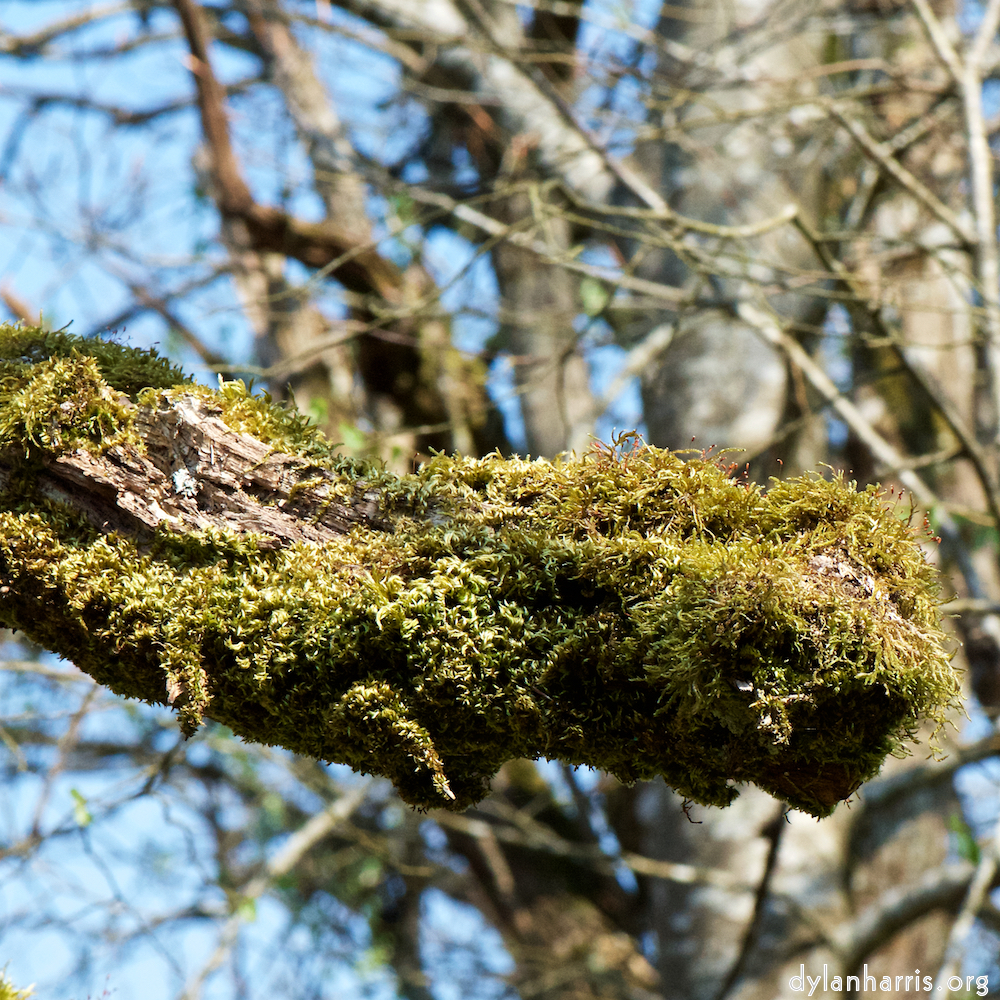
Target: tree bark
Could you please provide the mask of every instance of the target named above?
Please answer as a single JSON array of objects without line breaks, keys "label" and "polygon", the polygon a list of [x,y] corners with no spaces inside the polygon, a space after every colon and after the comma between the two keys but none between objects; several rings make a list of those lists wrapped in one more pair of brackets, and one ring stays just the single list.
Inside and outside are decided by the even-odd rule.
[{"label": "tree bark", "polygon": [[404,798],[415,805],[463,807],[485,796],[489,779],[506,759],[543,756],[601,767],[628,782],[660,774],[686,797],[723,806],[736,797],[738,782],[751,782],[811,813],[824,816],[874,773],[928,715],[940,719],[956,689],[937,623],[933,575],[911,533],[874,492],[812,477],[776,485],[767,493],[711,460],[689,461],[653,448],[609,448],[559,463],[437,457],[410,477],[340,457],[300,416],[229,382],[216,391],[191,384],[142,351],[9,326],[0,340],[4,394],[0,408],[0,621],[65,656],[119,693],[178,707],[186,733],[210,716],[242,736],[391,777]]}]

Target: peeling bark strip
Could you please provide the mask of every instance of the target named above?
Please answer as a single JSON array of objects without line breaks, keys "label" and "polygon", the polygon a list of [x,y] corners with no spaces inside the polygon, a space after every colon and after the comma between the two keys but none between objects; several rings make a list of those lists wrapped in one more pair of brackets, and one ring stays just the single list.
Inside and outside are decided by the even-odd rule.
[{"label": "peeling bark strip", "polygon": [[[357,482],[344,500],[333,492],[340,481],[332,472],[301,458],[277,452],[252,436],[234,431],[219,416],[223,407],[195,394],[171,398],[160,396],[155,407],[137,409],[134,426],[145,446],[143,452],[118,446],[98,455],[83,448],[68,453],[41,457],[37,477],[38,494],[72,507],[102,532],[119,531],[139,541],[150,541],[156,528],[191,532],[223,527],[239,534],[257,533],[259,549],[272,549],[298,541],[325,542],[349,531],[356,524],[391,531],[391,523],[379,516],[379,493]],[[0,459],[0,488],[7,489],[19,462]]]},{"label": "peeling bark strip", "polygon": [[178,707],[185,732],[211,717],[245,737],[389,777],[415,806],[461,808],[481,799],[500,764],[514,757],[547,757],[604,768],[627,782],[662,774],[675,789],[697,801],[726,805],[748,781],[815,815],[827,814],[910,740],[924,718],[940,721],[958,692],[937,621],[934,576],[908,529],[884,504],[880,493],[813,477],[773,484],[766,493],[709,459],[686,461],[660,449],[606,450],[556,462],[436,457],[415,475],[401,477],[341,457],[298,416],[227,382],[217,392],[194,384],[153,354],[28,328],[0,327],[0,621],[65,657],[120,694]]}]

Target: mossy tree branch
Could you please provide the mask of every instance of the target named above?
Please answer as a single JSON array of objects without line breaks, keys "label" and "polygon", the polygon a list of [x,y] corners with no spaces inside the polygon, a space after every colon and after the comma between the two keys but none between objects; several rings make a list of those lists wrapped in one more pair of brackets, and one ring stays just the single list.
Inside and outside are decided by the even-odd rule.
[{"label": "mossy tree branch", "polygon": [[415,474],[398,478],[373,465],[344,459],[297,415],[228,382],[215,391],[197,385],[151,353],[29,328],[3,327],[0,338],[0,621],[65,657],[120,694],[177,708],[188,733],[210,717],[246,738],[387,776],[414,806],[460,808],[483,798],[499,765],[515,756],[547,757],[604,768],[627,782],[660,775],[695,801],[726,805],[748,781],[815,815],[826,815],[904,745],[925,718],[941,720],[957,689],[938,623],[934,576],[912,535],[877,492],[815,477],[775,483],[766,492],[710,458],[688,460],[654,448],[606,449],[559,462],[436,457]]}]

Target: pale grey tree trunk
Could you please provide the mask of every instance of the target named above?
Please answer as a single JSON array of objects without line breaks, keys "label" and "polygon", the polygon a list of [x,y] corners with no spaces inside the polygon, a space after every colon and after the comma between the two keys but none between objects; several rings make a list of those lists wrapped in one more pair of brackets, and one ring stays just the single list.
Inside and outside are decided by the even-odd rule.
[{"label": "pale grey tree trunk", "polygon": [[[861,802],[819,823],[796,814],[777,828],[774,802],[750,793],[729,810],[692,809],[689,818],[676,795],[660,783],[642,792],[647,851],[653,856],[740,872],[760,885],[773,852],[769,894],[760,900],[722,890],[657,881],[650,889],[651,922],[656,926],[664,1000],[709,1000],[790,997],[789,979],[803,963],[810,974],[853,975],[859,958],[889,974],[935,971],[946,937],[946,918],[933,912],[868,954],[859,927],[888,903],[886,893],[900,892],[940,873],[946,860],[948,816],[959,807],[948,780],[907,801],[861,794]],[[796,129],[794,115],[763,115],[732,121],[735,114],[764,106],[778,94],[760,83],[714,88],[705,72],[664,56],[660,64],[662,106],[651,118],[657,125],[682,127],[677,144],[649,141],[636,154],[645,176],[681,214],[717,224],[746,224],[774,215],[790,201],[812,222],[831,209],[829,151],[838,138],[822,114],[806,114],[808,129]],[[807,414],[815,399],[798,391],[785,359],[735,316],[733,301],[770,281],[822,265],[802,235],[785,227],[745,245],[745,271],[711,283],[722,307],[680,317],[672,344],[641,383],[651,441],[671,447],[743,447],[754,453],[766,448],[782,421]],[[659,32],[699,53],[730,54],[731,77],[802,78],[797,94],[819,93],[815,71],[841,40],[806,23],[824,13],[820,4],[748,3],[687,6],[693,20],[663,17]],[[898,301],[905,337],[923,345],[922,357],[946,383],[971,426],[975,364],[968,336],[967,289],[933,255],[906,265]],[[823,418],[812,416],[802,431],[773,452],[763,475],[778,474],[773,458],[784,456],[787,470],[812,465],[823,455]],[[930,58],[925,38],[912,19],[903,31],[898,21],[883,31],[857,31],[868,55],[891,59],[901,37],[925,60]],[[766,300],[779,316],[805,327],[821,325],[828,303],[810,296],[770,292]],[[700,280],[684,260],[667,250],[648,253],[636,273],[680,287]],[[904,194],[883,205],[875,226],[886,241],[922,240],[903,220],[915,216],[912,199]],[[873,389],[868,396],[872,419],[888,433],[898,417]],[[715,110],[727,122],[691,130],[690,121]],[[696,93],[688,106],[670,107],[670,97],[683,85]],[[910,759],[885,768],[887,777],[922,763]],[[932,422],[924,402],[915,420],[926,427]],[[948,905],[956,908],[961,893],[952,892]]]},{"label": "pale grey tree trunk", "polygon": [[[660,54],[649,124],[656,137],[640,145],[635,158],[644,176],[681,215],[717,225],[745,225],[773,217],[793,202],[809,220],[818,216],[825,146],[821,129],[796,127],[786,114],[767,114],[768,105],[781,99],[782,84],[768,85],[768,79],[784,80],[820,62],[825,36],[822,30],[805,30],[806,20],[822,11],[819,4],[741,2],[681,5],[687,16],[678,16],[678,5],[668,5],[658,24],[659,37],[705,57],[700,63],[685,63],[668,49]],[[676,286],[702,285],[703,293],[718,299],[720,307],[680,316],[673,342],[641,380],[650,441],[669,447],[737,447],[756,453],[769,444],[790,403],[786,361],[749,326],[734,315],[734,303],[749,291],[747,280],[761,287],[781,280],[783,271],[816,267],[814,251],[792,226],[781,226],[762,236],[743,241],[726,241],[707,235],[698,240],[698,251],[731,251],[726,275],[708,280],[698,274],[696,255],[684,260],[667,248],[644,255],[636,270],[641,276]],[[767,294],[769,305],[797,322],[821,322],[825,306],[807,295],[777,294]],[[816,89],[806,81],[800,92]]]}]

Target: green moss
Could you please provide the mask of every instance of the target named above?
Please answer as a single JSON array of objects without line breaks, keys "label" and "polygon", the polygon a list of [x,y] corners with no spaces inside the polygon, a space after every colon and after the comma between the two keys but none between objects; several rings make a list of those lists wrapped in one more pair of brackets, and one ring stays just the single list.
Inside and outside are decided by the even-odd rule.
[{"label": "green moss", "polygon": [[[748,781],[815,815],[823,815],[878,771],[887,753],[901,753],[926,718],[941,724],[958,691],[937,619],[935,577],[908,528],[888,509],[880,492],[813,476],[761,488],[735,479],[719,463],[648,448],[550,462],[437,456],[413,476],[394,477],[375,467],[342,459],[299,418],[229,382],[217,392],[183,384],[136,395],[142,407],[163,408],[188,393],[211,398],[228,424],[339,476],[344,492],[372,491],[394,531],[359,528],[324,545],[298,544],[269,551],[225,528],[186,536],[165,532],[145,548],[123,535],[102,534],[66,508],[21,495],[0,512],[0,621],[65,656],[121,694],[176,706],[189,733],[207,716],[248,738],[390,777],[405,799],[420,807],[463,807],[486,795],[489,779],[506,759],[543,756],[601,767],[628,782],[661,774],[681,793],[697,801],[726,805]],[[29,366],[41,378],[63,356],[78,365],[90,342],[66,341],[63,355],[48,354]],[[104,411],[97,431],[82,416],[60,431],[64,438],[113,439]],[[0,426],[46,426],[46,416],[10,418],[0,405]],[[24,429],[5,441],[55,447]]]},{"label": "green moss", "polygon": [[6,976],[5,971],[0,972],[0,1000],[26,1000],[35,995],[34,989],[30,987],[24,990],[18,989],[12,984]]},{"label": "green moss", "polygon": [[94,360],[104,380],[111,389],[135,398],[141,389],[149,387],[164,388],[192,383],[193,379],[153,350],[145,350],[119,344],[112,340],[82,338],[63,331],[46,331],[40,327],[0,324],[0,364],[5,374],[24,373],[32,366],[48,359],[85,356]]},{"label": "green moss", "polygon": [[154,351],[145,351],[106,340],[86,340],[61,331],[46,331],[40,328],[0,324],[0,448],[20,450],[25,456],[41,449],[56,454],[81,447],[100,452],[117,445],[139,443],[132,431],[133,409],[124,397],[135,397],[142,388],[184,385],[191,380]]},{"label": "green moss", "polygon": [[132,410],[104,380],[95,359],[77,356],[47,359],[0,378],[0,448],[18,448],[27,454],[37,449],[56,454],[79,447],[103,449],[122,443],[129,438],[132,427]]}]

